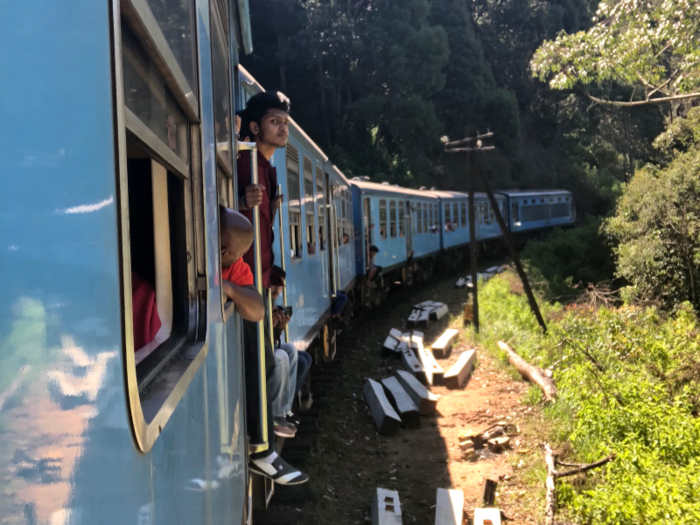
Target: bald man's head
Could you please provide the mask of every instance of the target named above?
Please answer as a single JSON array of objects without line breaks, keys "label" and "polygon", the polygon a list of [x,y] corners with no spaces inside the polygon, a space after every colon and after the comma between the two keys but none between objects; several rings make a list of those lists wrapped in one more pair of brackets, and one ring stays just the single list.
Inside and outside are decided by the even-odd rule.
[{"label": "bald man's head", "polygon": [[249,250],[254,238],[253,226],[247,218],[237,211],[220,206],[220,232],[221,254],[221,263],[223,268],[227,268],[238,261]]}]

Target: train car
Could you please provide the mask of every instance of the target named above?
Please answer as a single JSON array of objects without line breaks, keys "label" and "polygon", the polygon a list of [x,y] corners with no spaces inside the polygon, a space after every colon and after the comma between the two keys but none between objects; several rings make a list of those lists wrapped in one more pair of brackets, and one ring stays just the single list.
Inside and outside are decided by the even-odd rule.
[{"label": "train car", "polygon": [[565,226],[574,224],[576,220],[575,202],[571,192],[563,190],[504,190],[496,192],[504,196],[509,214],[509,223],[510,231],[514,234],[541,230],[557,226]]},{"label": "train car", "polygon": [[[326,155],[292,118],[287,148],[276,150],[271,162],[276,168],[284,199],[280,214],[285,229],[280,232],[280,222],[276,222],[274,229],[276,240],[274,247],[275,261],[281,265],[282,258],[287,275],[287,301],[293,308],[293,315],[289,325],[289,341],[300,350],[307,350],[319,335],[324,358],[333,358],[335,335],[328,323],[331,303],[337,291],[351,292],[354,284],[354,243],[352,199],[350,184],[339,169],[331,163]],[[264,89],[243,67],[238,66],[240,106],[243,106],[250,97]]]},{"label": "train car", "polygon": [[[7,103],[0,105],[0,374],[0,523],[67,525],[239,523],[246,522],[247,450],[240,338],[237,316],[222,299],[217,203],[232,204],[235,182],[231,131],[233,68],[239,53],[252,51],[247,1],[192,0],[165,3],[146,0],[115,0],[111,2],[29,0],[3,5],[0,26],[0,94]],[[155,335],[154,344],[141,344],[137,327],[144,320],[133,313],[142,291],[151,307],[148,328]]]},{"label": "train car", "polygon": [[395,277],[405,281],[411,278],[410,271],[422,262],[425,264],[438,254],[440,247],[438,198],[429,192],[403,188],[386,183],[378,184],[355,176],[352,181],[356,237],[355,236],[356,275],[364,276],[369,265],[369,248],[373,245],[379,249],[373,264],[382,267],[382,275]]}]

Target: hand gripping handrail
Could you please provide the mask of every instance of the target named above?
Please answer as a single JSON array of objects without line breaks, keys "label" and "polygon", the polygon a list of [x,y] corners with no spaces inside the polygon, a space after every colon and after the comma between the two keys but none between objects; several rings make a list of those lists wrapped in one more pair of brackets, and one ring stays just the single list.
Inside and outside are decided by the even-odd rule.
[{"label": "hand gripping handrail", "polygon": [[[265,334],[264,321],[260,320],[256,325],[259,381],[259,423],[260,441],[249,443],[250,453],[264,452],[269,449],[268,435],[266,375],[265,344]],[[259,206],[254,206],[252,210],[254,234],[253,252],[254,256],[254,272],[255,286],[261,297],[267,297],[269,307],[269,295],[265,296],[263,292],[263,280],[261,264],[260,227],[260,215]],[[251,159],[251,185],[258,185],[258,179],[257,145],[253,142],[238,142],[238,151],[250,151]],[[268,316],[270,312],[268,307]]]}]

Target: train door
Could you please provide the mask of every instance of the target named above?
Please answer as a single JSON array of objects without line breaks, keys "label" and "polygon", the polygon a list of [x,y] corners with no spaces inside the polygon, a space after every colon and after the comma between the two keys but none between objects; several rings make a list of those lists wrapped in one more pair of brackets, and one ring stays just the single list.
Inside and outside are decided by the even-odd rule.
[{"label": "train door", "polygon": [[369,266],[370,260],[370,247],[373,244],[372,231],[371,215],[370,198],[364,198],[363,203],[363,228],[364,244],[365,266]]},{"label": "train door", "polygon": [[325,193],[328,213],[326,219],[326,230],[328,233],[328,242],[329,248],[328,253],[329,275],[331,295],[335,295],[338,289],[338,276],[336,271],[338,254],[338,243],[337,216],[335,202],[335,193],[328,173],[325,173]]}]

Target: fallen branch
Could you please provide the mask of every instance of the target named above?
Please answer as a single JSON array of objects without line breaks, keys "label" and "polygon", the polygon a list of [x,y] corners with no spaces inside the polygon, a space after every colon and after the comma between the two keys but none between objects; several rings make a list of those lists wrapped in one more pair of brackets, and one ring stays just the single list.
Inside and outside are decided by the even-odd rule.
[{"label": "fallen branch", "polygon": [[549,444],[545,443],[544,447],[545,451],[545,460],[547,467],[545,516],[546,520],[546,525],[553,525],[554,523],[556,493],[555,480],[556,476],[555,459],[554,454]]},{"label": "fallen branch", "polygon": [[[545,462],[547,466],[545,516],[546,518],[545,525],[554,525],[554,521],[556,498],[556,489],[555,480],[561,478],[581,473],[604,465],[616,458],[614,453],[598,461],[588,464],[572,464],[559,461],[548,443],[544,443],[545,457]],[[555,464],[570,467],[575,467],[570,470],[562,472],[556,470]]]},{"label": "fallen branch", "polygon": [[528,363],[523,359],[505,342],[499,341],[498,343],[499,347],[508,354],[510,364],[517,368],[522,377],[539,386],[543,393],[546,401],[553,402],[556,397],[556,386],[553,380],[547,374],[544,370]]},{"label": "fallen branch", "polygon": [[593,463],[588,464],[578,465],[567,464],[557,461],[556,462],[561,465],[566,466],[570,466],[575,467],[570,470],[562,472],[556,472],[555,475],[556,479],[581,473],[596,468],[605,464],[615,459],[616,455],[614,453],[606,457]]}]

